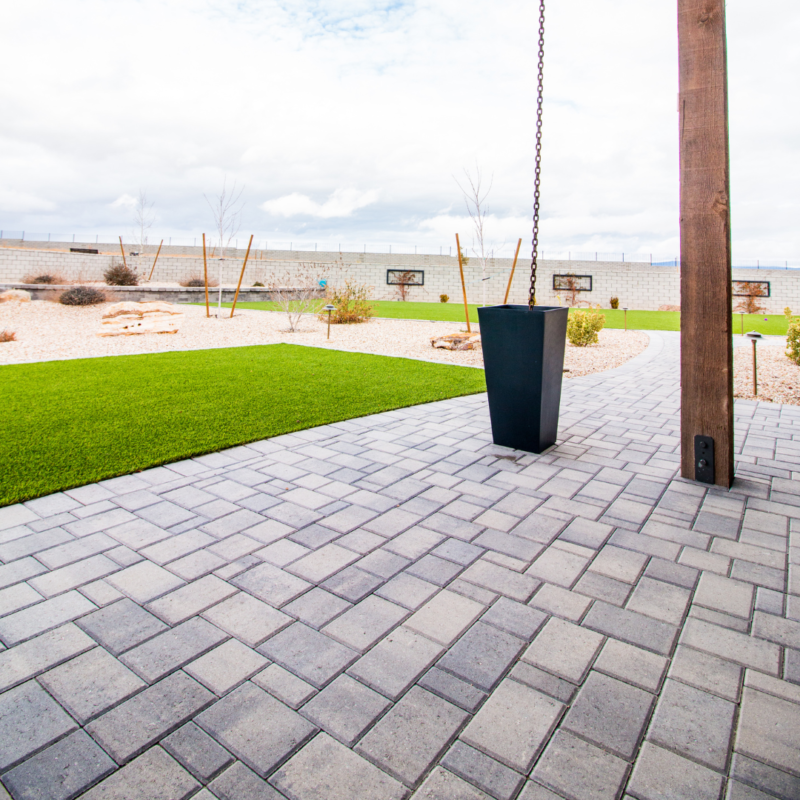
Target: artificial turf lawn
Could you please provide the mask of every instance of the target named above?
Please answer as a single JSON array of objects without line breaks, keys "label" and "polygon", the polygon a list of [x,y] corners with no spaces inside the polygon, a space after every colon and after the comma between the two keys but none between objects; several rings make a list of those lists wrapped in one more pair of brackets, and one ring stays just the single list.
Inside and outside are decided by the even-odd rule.
[{"label": "artificial turf lawn", "polygon": [[[373,301],[376,317],[443,321],[464,322],[464,311],[463,304],[453,302],[445,303],[433,303],[386,301]],[[628,328],[638,330],[657,330],[680,331],[680,312],[629,310],[626,315]],[[787,331],[787,319],[781,314],[745,315],[744,316],[744,332],[755,330],[766,335],[785,335]],[[625,314],[623,310],[601,309],[606,318],[605,328],[620,329],[625,328]],[[239,302],[236,307],[273,311],[277,309],[273,303],[265,302]],[[733,333],[741,333],[741,316],[736,312],[733,316]],[[471,322],[478,323],[477,305],[469,305]]]},{"label": "artificial turf lawn", "polygon": [[197,455],[303,429],[421,403],[485,391],[484,371],[472,368],[282,344],[272,345],[87,359],[0,366],[0,464],[0,506]]}]

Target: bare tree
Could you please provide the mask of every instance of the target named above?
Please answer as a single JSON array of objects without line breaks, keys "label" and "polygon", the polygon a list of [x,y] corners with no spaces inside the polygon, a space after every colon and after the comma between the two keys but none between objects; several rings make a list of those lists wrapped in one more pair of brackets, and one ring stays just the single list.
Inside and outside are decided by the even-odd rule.
[{"label": "bare tree", "polygon": [[231,189],[227,190],[227,176],[225,176],[220,193],[211,199],[203,194],[212,212],[218,237],[220,252],[220,257],[224,256],[225,251],[241,227],[241,219],[244,206],[241,196],[244,190],[244,185],[237,191],[237,185],[235,180]]},{"label": "bare tree", "polygon": [[148,243],[149,231],[153,224],[155,217],[153,210],[154,202],[148,201],[145,189],[140,189],[134,205],[134,225],[133,238],[139,254],[143,256]]},{"label": "bare tree", "polygon": [[332,272],[338,272],[337,265],[327,265],[316,263],[298,263],[294,268],[274,272],[267,281],[267,285],[274,293],[271,301],[277,310],[286,314],[290,332],[298,331],[304,315],[318,314],[325,303]]},{"label": "bare tree", "polygon": [[472,252],[477,257],[481,267],[483,292],[482,305],[486,306],[487,270],[488,262],[493,253],[494,249],[486,239],[486,220],[489,210],[487,200],[492,187],[493,178],[490,178],[488,187],[484,189],[482,171],[476,163],[475,177],[465,168],[466,185],[462,185],[456,177],[453,177],[462,193],[469,216],[473,226],[473,243]]}]

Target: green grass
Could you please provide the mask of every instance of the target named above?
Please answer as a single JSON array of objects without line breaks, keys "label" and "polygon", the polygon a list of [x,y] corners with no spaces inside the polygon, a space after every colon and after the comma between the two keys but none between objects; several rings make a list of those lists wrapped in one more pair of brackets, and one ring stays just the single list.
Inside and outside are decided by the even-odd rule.
[{"label": "green grass", "polygon": [[[374,301],[375,316],[386,318],[409,319],[464,322],[464,305],[453,302],[445,303],[400,302],[392,301]],[[630,310],[626,314],[629,329],[680,331],[680,312],[671,312]],[[744,315],[744,332],[756,330],[765,335],[786,335],[788,322],[783,315],[763,315]],[[607,328],[622,329],[625,325],[624,310],[603,309]],[[277,310],[272,302],[239,302],[236,307],[273,311]],[[741,327],[741,318],[737,312],[733,317],[733,331],[739,334]],[[477,305],[469,305],[470,321],[478,323]]]},{"label": "green grass", "polygon": [[394,358],[279,344],[275,345],[0,366],[0,464],[0,506],[181,459],[281,434],[397,408],[485,391],[483,370]]}]

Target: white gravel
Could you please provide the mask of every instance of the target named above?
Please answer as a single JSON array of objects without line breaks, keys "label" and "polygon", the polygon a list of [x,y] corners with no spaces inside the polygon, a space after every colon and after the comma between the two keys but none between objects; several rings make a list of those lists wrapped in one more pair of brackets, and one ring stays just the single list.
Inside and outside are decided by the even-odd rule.
[{"label": "white gravel", "polygon": [[752,348],[747,345],[736,348],[734,352],[734,397],[787,404],[800,405],[800,366],[793,363],[785,354],[785,344],[777,345],[761,343],[757,349],[757,362],[758,396],[753,395]]},{"label": "white gravel", "polygon": [[[235,346],[269,344],[284,342],[482,367],[481,350],[457,352],[431,348],[430,338],[457,332],[463,328],[459,323],[376,319],[357,325],[332,325],[330,342],[326,338],[327,324],[312,316],[303,317],[300,331],[289,332],[286,315],[280,313],[241,309],[229,320],[230,309],[223,309],[223,319],[206,318],[204,306],[180,306],[185,316],[178,334],[150,334],[104,338],[96,336],[107,304],[88,307],[71,307],[44,301],[14,302],[0,304],[0,330],[7,329],[16,332],[18,341],[0,344],[0,364]],[[600,332],[600,344],[584,348],[567,347],[565,365],[567,378],[602,371],[616,367],[643,351],[650,340],[644,332],[605,330]]]}]

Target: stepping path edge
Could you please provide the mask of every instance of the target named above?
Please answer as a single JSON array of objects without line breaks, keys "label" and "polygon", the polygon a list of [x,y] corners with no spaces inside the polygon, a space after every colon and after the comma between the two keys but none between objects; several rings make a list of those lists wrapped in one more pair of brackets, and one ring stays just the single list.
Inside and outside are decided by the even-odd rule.
[{"label": "stepping path edge", "polygon": [[616,370],[571,380],[564,384],[558,444],[540,456],[493,446],[485,394],[459,398],[359,418],[236,447],[0,509],[0,781],[16,798],[47,790],[53,798],[153,797],[153,768],[177,796],[288,798],[294,800],[425,797],[524,800],[800,797],[800,408],[736,401],[736,479],[730,492],[679,478],[678,334],[651,331],[648,349]]}]

